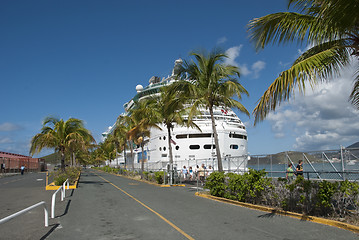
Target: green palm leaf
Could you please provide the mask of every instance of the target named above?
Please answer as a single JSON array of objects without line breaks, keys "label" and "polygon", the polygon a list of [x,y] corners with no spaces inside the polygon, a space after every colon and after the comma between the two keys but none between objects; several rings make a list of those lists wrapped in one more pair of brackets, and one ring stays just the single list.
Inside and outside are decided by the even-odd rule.
[{"label": "green palm leaf", "polygon": [[[255,124],[264,119],[270,111],[274,111],[281,102],[289,99],[294,92],[294,88],[298,87],[299,91],[304,93],[307,82],[312,86],[321,81],[325,81],[334,76],[338,76],[341,69],[349,63],[351,59],[350,55],[356,56],[356,62],[359,55],[359,11],[359,5],[358,1],[348,0],[329,0],[325,1],[307,0],[290,0],[288,6],[297,9],[299,13],[293,12],[274,13],[263,17],[254,19],[249,22],[248,27],[250,38],[255,44],[256,49],[264,48],[267,44],[272,43],[284,44],[295,41],[313,46],[300,56],[293,64],[290,69],[282,72],[279,77],[275,79],[259,100],[253,112],[255,116]],[[354,106],[359,107],[358,80],[358,76],[357,71],[354,86],[350,99]]]}]

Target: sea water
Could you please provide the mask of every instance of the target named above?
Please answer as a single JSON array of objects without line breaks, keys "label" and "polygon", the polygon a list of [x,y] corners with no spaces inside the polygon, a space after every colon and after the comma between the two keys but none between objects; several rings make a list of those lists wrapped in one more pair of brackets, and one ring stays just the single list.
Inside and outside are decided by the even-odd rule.
[{"label": "sea water", "polygon": [[[357,181],[359,180],[359,162],[355,162],[354,164],[349,164],[345,163],[343,172],[343,167],[341,162],[336,162],[331,164],[327,162],[322,163],[312,163],[312,167],[309,163],[303,163],[303,167],[304,177],[307,179],[316,179],[339,180],[343,180],[345,179]],[[267,176],[272,177],[279,177],[286,178],[286,170],[289,166],[286,164],[251,164],[246,166],[251,169],[260,170],[265,169]],[[293,166],[294,171],[297,166]]]}]

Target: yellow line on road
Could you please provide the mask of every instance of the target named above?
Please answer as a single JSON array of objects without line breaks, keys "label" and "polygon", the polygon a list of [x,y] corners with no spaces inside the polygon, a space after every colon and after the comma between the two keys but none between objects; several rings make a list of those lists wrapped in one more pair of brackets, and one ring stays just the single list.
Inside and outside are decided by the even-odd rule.
[{"label": "yellow line on road", "polygon": [[114,184],[101,176],[95,173],[96,175],[104,180],[109,183],[116,188],[121,191],[128,196],[146,208],[155,214],[164,221],[171,226],[188,239],[193,240],[195,239],[193,238],[187,234],[182,230],[174,224],[168,220],[160,214],[143,203],[131,195]]}]

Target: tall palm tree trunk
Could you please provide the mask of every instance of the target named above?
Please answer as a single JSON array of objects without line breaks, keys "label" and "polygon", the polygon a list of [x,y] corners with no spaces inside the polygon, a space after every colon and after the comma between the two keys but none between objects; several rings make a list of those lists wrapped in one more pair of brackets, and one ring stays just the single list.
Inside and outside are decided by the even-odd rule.
[{"label": "tall palm tree trunk", "polygon": [[144,151],[144,145],[142,141],[141,146],[142,153],[141,166],[141,173],[143,173],[144,169],[144,164],[145,158],[144,154],[145,156]]},{"label": "tall palm tree trunk", "polygon": [[72,156],[73,154],[73,166],[77,166],[76,159],[76,155],[73,151]]},{"label": "tall palm tree trunk", "polygon": [[134,171],[134,159],[133,148],[133,144],[132,140],[130,140],[130,144],[131,158],[132,171]]},{"label": "tall palm tree trunk", "polygon": [[124,151],[123,149],[124,154],[125,168],[126,170],[127,168],[127,160],[126,147],[126,141],[124,144],[124,149],[123,147]]},{"label": "tall palm tree trunk", "polygon": [[63,148],[62,147],[60,151],[61,157],[61,170],[64,171],[65,171],[65,149]]},{"label": "tall palm tree trunk", "polygon": [[219,172],[223,172],[222,160],[220,150],[218,138],[218,134],[217,133],[215,121],[213,111],[213,107],[209,107],[210,116],[211,116],[212,125],[212,129],[214,137],[215,144],[216,148],[217,159],[218,165],[218,170]]},{"label": "tall palm tree trunk", "polygon": [[169,125],[167,125],[168,139],[169,156],[170,172],[170,184],[174,183],[173,182],[173,155],[171,141],[171,126]]},{"label": "tall palm tree trunk", "polygon": [[169,162],[172,166],[173,164],[173,153],[172,149],[171,140],[172,136],[171,138],[170,126],[167,126],[168,137],[168,141],[169,155]]}]

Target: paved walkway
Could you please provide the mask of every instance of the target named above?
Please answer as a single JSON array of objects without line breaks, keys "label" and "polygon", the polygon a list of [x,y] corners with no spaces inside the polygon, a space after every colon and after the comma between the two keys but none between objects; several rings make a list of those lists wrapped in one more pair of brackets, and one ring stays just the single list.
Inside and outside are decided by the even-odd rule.
[{"label": "paved walkway", "polygon": [[[46,202],[49,213],[50,215],[51,207],[51,198],[54,191],[45,191],[46,181],[46,173],[26,173],[23,176],[19,174],[5,177],[0,179],[0,219],[8,216],[42,201]],[[49,219],[49,227],[45,228],[44,211],[42,207],[38,207],[23,215],[17,217],[5,223],[0,225],[0,239],[42,239],[58,226],[58,219]],[[58,194],[57,198],[55,215],[58,216],[62,215],[65,211],[67,202],[69,199],[63,202],[60,201],[60,195]],[[70,196],[71,190],[66,192]]]},{"label": "paved walkway", "polygon": [[[351,232],[337,228],[249,209],[194,196],[196,189],[188,187],[178,187],[164,188],[92,170],[84,170],[81,176],[78,189],[69,192],[64,202],[57,200],[56,205],[55,219],[50,219],[48,228],[44,228],[44,214],[41,208],[36,209],[22,216],[0,225],[0,239],[136,239],[269,239],[341,239],[346,240],[359,239],[359,236]],[[52,191],[45,191],[45,173],[35,173],[0,179],[0,219],[40,201],[46,201],[50,212]]]},{"label": "paved walkway", "polygon": [[108,174],[87,170],[82,173],[78,188],[70,199],[68,213],[58,219],[60,225],[45,239],[207,239],[299,239],[341,239],[345,240],[358,239],[359,236],[351,232],[337,228],[249,209],[194,196],[195,189],[179,187],[164,188]]}]

